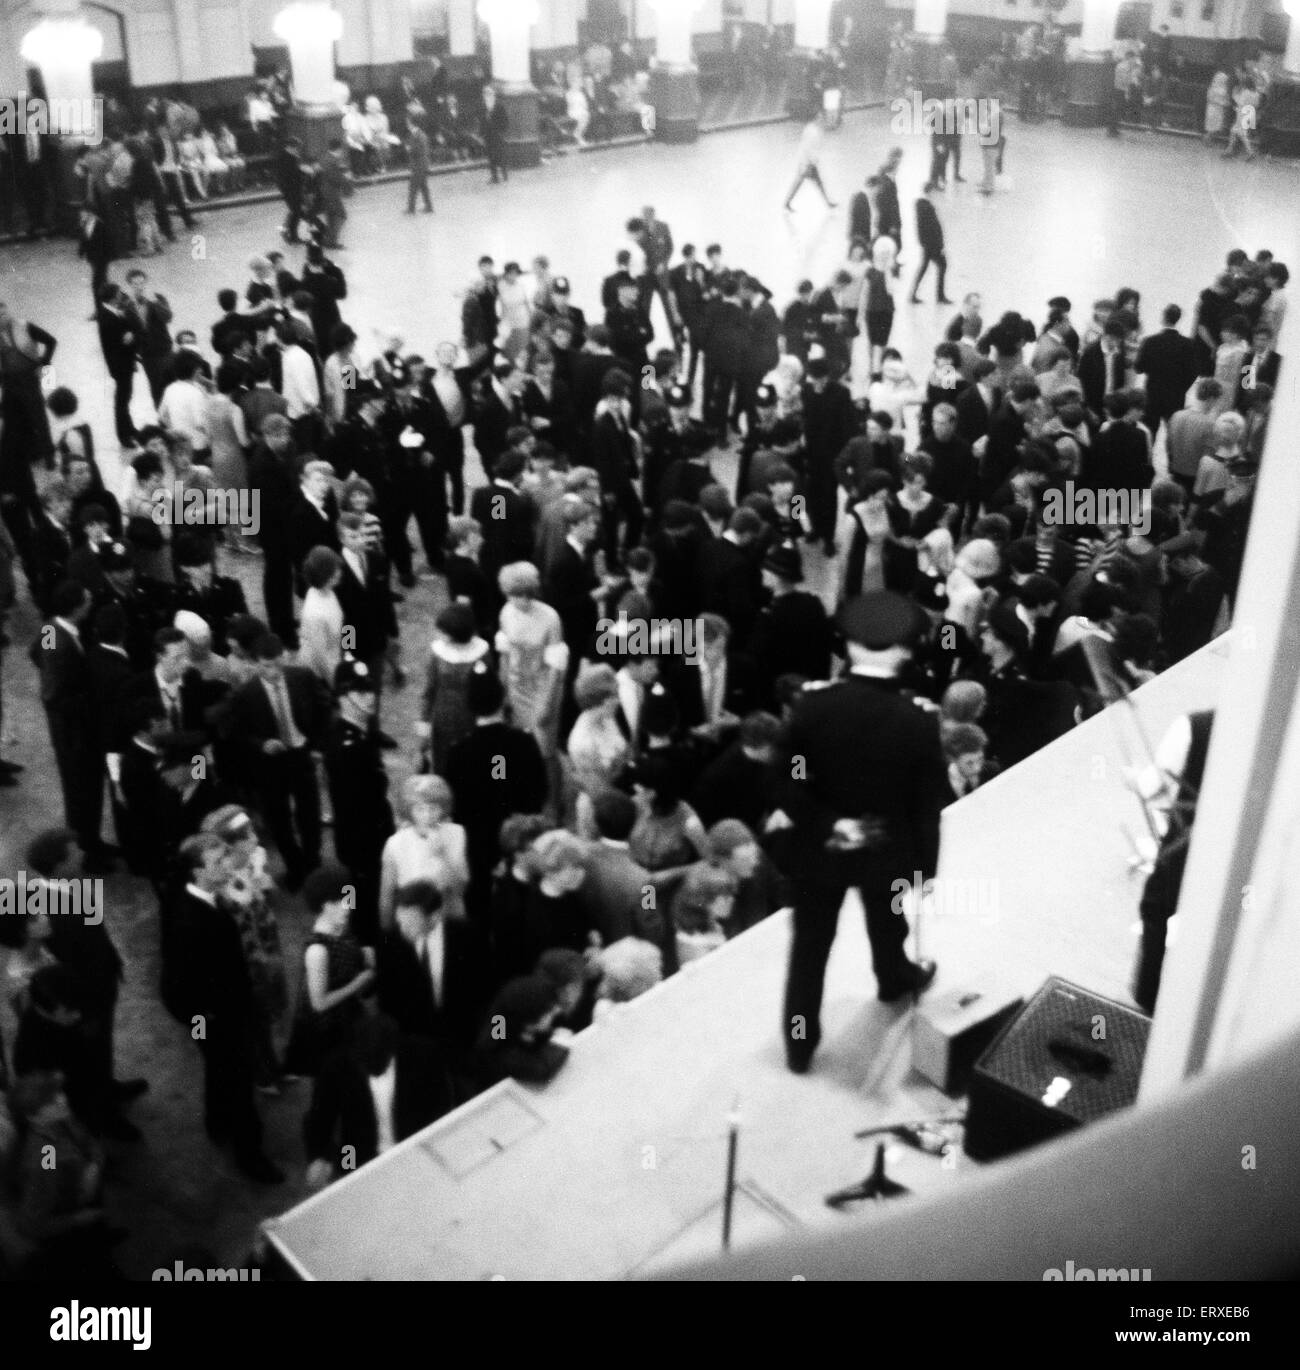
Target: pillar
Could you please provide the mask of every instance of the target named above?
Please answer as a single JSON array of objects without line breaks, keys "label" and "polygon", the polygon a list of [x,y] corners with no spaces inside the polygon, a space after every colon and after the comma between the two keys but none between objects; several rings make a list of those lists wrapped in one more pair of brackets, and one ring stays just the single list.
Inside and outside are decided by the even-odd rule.
[{"label": "pillar", "polygon": [[1290,19],[1287,41],[1282,66],[1287,76],[1294,81],[1300,81],[1300,0],[1284,0],[1284,8]]},{"label": "pillar", "polygon": [[830,25],[832,0],[795,0],[794,27],[794,49],[789,58],[787,109],[792,118],[807,120],[820,112],[820,106],[812,91],[811,84],[812,71],[820,55],[830,45]]},{"label": "pillar", "polygon": [[1069,62],[1067,99],[1063,118],[1068,125],[1096,127],[1104,122],[1113,91],[1113,45],[1119,6],[1118,0],[1084,0],[1078,55]]},{"label": "pillar", "polygon": [[945,39],[948,0],[916,0],[913,19],[916,61],[916,78],[923,98],[945,99],[956,94],[956,73],[955,60],[948,49]]},{"label": "pillar", "polygon": [[537,0],[479,0],[478,15],[489,28],[491,45],[492,79],[499,99],[507,112],[506,163],[511,169],[537,166],[540,161],[538,94],[531,80],[530,57],[530,30],[537,20],[539,12]]},{"label": "pillar", "polygon": [[326,150],[330,141],[341,134],[341,114],[336,94],[335,65],[335,44],[342,33],[342,18],[325,0],[296,0],[275,17],[274,32],[288,45],[294,105],[286,119],[286,133],[300,137],[306,158],[319,158]]},{"label": "pillar", "polygon": [[[75,225],[78,182],[74,170],[75,162],[87,144],[98,144],[104,136],[102,111],[94,96],[92,65],[102,52],[103,36],[77,14],[64,8],[39,20],[23,37],[20,50],[23,62],[40,70],[46,103],[46,127],[37,131],[57,144],[58,158],[42,159],[50,177],[56,227],[69,232]],[[34,119],[38,110],[34,106],[25,112]]]},{"label": "pillar", "polygon": [[449,54],[452,58],[463,57],[473,58],[476,51],[477,30],[474,0],[448,0],[448,22]]},{"label": "pillar", "polygon": [[693,61],[692,32],[696,0],[650,0],[655,15],[656,29],[656,52],[650,75],[650,103],[655,110],[655,136],[666,142],[692,142],[697,138],[700,101],[697,69]]}]

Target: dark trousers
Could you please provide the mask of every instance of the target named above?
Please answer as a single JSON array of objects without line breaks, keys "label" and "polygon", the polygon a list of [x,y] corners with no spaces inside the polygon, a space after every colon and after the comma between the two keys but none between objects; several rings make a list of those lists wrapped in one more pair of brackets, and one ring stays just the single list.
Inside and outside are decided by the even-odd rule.
[{"label": "dark trousers", "polygon": [[392,566],[400,578],[409,579],[413,574],[412,550],[408,534],[408,528],[412,513],[412,502],[408,491],[394,489],[385,493],[379,512],[383,531],[385,547]]},{"label": "dark trousers", "polygon": [[258,788],[267,825],[284,861],[290,878],[304,876],[321,864],[321,825],[320,802],[315,765],[311,752],[306,747],[264,758],[262,781]]},{"label": "dark trousers", "polygon": [[815,164],[802,170],[796,178],[786,198],[785,207],[790,208],[795,196],[805,181],[810,181],[817,186],[828,206],[832,205],[832,201],[820,175],[819,169]]},{"label": "dark trousers", "polygon": [[808,515],[812,530],[817,539],[826,542],[833,541],[838,513],[838,488],[834,476],[831,457],[808,453],[806,457],[806,491]]},{"label": "dark trousers", "polygon": [[492,140],[488,140],[486,147],[486,152],[492,183],[496,183],[499,179],[503,181],[508,181],[508,171],[505,160],[504,148]]},{"label": "dark trousers", "polygon": [[1160,984],[1166,949],[1167,917],[1143,917],[1139,956],[1135,974],[1133,993],[1134,998],[1141,1008],[1149,1015],[1154,1013]]},{"label": "dark trousers", "polygon": [[407,213],[414,213],[417,197],[422,198],[424,209],[430,213],[433,209],[428,183],[427,174],[416,175],[412,173],[408,185],[408,196]]},{"label": "dark trousers", "polygon": [[141,364],[146,376],[149,389],[155,408],[159,404],[167,383],[165,375],[166,356],[160,357],[144,357]]},{"label": "dark trousers", "polygon": [[644,509],[634,488],[629,485],[621,489],[617,489],[603,502],[605,544],[608,555],[615,560],[621,559],[621,548],[632,548],[639,545],[644,524]]},{"label": "dark trousers", "polygon": [[[182,173],[176,171],[162,173],[162,178],[168,199],[178,215],[188,228],[193,228],[196,224],[186,195]],[[165,236],[169,230],[163,229]],[[162,228],[161,218],[158,225]]]},{"label": "dark trousers", "polygon": [[135,442],[136,432],[130,413],[130,405],[133,393],[134,377],[134,366],[130,371],[122,370],[113,374],[114,392],[114,419],[116,435],[120,444],[129,445]]},{"label": "dark trousers", "polygon": [[204,1062],[204,1122],[208,1134],[214,1141],[231,1143],[237,1156],[245,1158],[261,1155],[262,1124],[256,1108],[254,1093],[255,1071],[254,1039],[250,1024],[214,1022],[208,1018],[206,1038],[198,1043]]},{"label": "dark trousers", "polygon": [[287,648],[296,649],[298,639],[294,613],[294,567],[288,552],[264,547],[263,568],[263,599],[268,626],[283,641]]},{"label": "dark trousers", "polygon": [[325,210],[323,215],[324,227],[324,246],[331,248],[337,248],[341,246],[339,239],[339,233],[347,216],[346,210],[341,207]]},{"label": "dark trousers", "polygon": [[4,422],[6,450],[22,453],[32,466],[46,463],[53,454],[53,444],[39,371],[25,371],[19,374],[6,375],[0,381],[0,415]]},{"label": "dark trousers", "polygon": [[442,471],[436,466],[421,469],[416,476],[414,495],[414,512],[426,558],[432,568],[441,568],[444,560],[448,521],[446,480]]},{"label": "dark trousers", "polygon": [[458,428],[451,431],[444,439],[437,454],[439,477],[450,484],[449,509],[454,516],[463,515],[465,508],[464,468],[464,439],[463,430]]},{"label": "dark trousers", "polygon": [[297,240],[300,221],[303,216],[301,197],[286,198],[287,215],[282,228],[283,235],[290,240]]},{"label": "dark trousers", "polygon": [[83,718],[67,719],[47,709],[50,737],[63,794],[66,825],[77,835],[78,843],[84,853],[95,854],[102,846],[100,834],[104,783],[104,758],[90,745],[87,735],[90,724]]},{"label": "dark trousers", "polygon": [[941,249],[933,253],[929,248],[923,247],[921,260],[912,287],[911,293],[914,298],[931,263],[935,264],[937,275],[937,295],[941,300],[945,293],[945,286],[947,266],[946,253]]},{"label": "dark trousers", "polygon": [[733,391],[737,385],[737,378],[733,373],[706,360],[703,417],[704,423],[725,438],[727,431],[729,413]]},{"label": "dark trousers", "polygon": [[[787,980],[782,1030],[789,1060],[809,1059],[820,1040],[820,1015],[825,969],[837,930],[841,906],[850,885],[838,880],[810,880],[800,883],[794,907],[794,926]],[[879,992],[887,996],[906,986],[912,964],[904,951],[908,929],[906,918],[892,911],[894,895],[889,885],[859,886]]]}]

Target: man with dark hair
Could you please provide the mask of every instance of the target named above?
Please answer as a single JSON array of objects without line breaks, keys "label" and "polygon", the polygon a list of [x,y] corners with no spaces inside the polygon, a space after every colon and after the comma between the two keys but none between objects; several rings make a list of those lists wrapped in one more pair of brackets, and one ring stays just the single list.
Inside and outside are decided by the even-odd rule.
[{"label": "man with dark hair", "polygon": [[482,119],[483,139],[490,171],[491,184],[508,181],[508,141],[509,117],[505,106],[501,101],[494,86],[490,84],[484,86],[482,94],[483,112]]},{"label": "man with dark hair", "polygon": [[316,769],[312,754],[323,742],[331,715],[327,688],[308,668],[285,664],[283,642],[268,632],[254,646],[258,673],[231,693],[217,709],[217,728],[243,753],[242,771],[252,777],[271,833],[286,864],[285,886],[296,891],[309,871],[320,865],[321,825]]},{"label": "man with dark hair", "polygon": [[937,302],[943,304],[953,303],[945,295],[947,263],[943,230],[933,203],[928,193],[924,189],[915,204],[917,240],[923,254],[913,282],[910,298],[911,303],[920,303],[917,292],[929,266],[933,261],[937,274]]},{"label": "man with dark hair", "polygon": [[775,779],[773,769],[776,742],[780,725],[773,714],[755,710],[743,717],[736,739],[702,771],[691,793],[691,804],[707,829],[725,818],[739,819],[754,832],[761,832],[776,806]]},{"label": "man with dark hair", "polygon": [[103,758],[95,745],[88,646],[82,635],[92,609],[92,600],[83,586],[66,580],[54,588],[50,605],[52,616],[42,627],[30,654],[42,677],[40,691],[63,793],[65,822],[77,835],[87,874],[103,874],[112,869],[112,849],[100,838],[104,783]]},{"label": "man with dark hair", "polygon": [[114,385],[114,418],[116,435],[122,447],[134,447],[136,435],[130,412],[134,375],[140,348],[139,325],[123,291],[115,283],[109,282],[100,289],[97,316],[99,340],[106,367]]},{"label": "man with dark hair", "polygon": [[703,417],[706,425],[716,434],[719,445],[725,447],[729,442],[728,419],[734,389],[740,382],[748,336],[747,320],[741,301],[738,279],[729,272],[719,283],[719,296],[706,307],[702,331],[701,346],[705,364]]},{"label": "man with dark hair", "polygon": [[408,169],[408,203],[406,209],[406,214],[414,214],[417,196],[422,197],[424,212],[434,213],[428,185],[430,142],[422,120],[409,118],[406,146]]},{"label": "man with dark hair", "polygon": [[129,270],[126,277],[129,307],[138,322],[137,335],[140,359],[147,378],[155,408],[160,401],[165,386],[163,376],[165,364],[172,351],[172,340],[169,326],[173,317],[172,309],[166,298],[158,292],[149,290],[147,273],[140,267]]},{"label": "man with dark hair", "polygon": [[1179,305],[1171,304],[1163,310],[1161,331],[1143,339],[1136,356],[1133,370],[1146,378],[1146,403],[1144,421],[1154,441],[1158,434],[1161,422],[1168,424],[1175,413],[1182,409],[1187,392],[1197,377],[1195,348],[1192,339],[1181,334],[1177,327],[1183,314]]},{"label": "man with dark hair", "polygon": [[276,185],[286,204],[287,214],[280,231],[286,242],[299,243],[298,229],[303,210],[304,175],[301,141],[296,137],[289,137],[276,155],[274,161],[274,174]]},{"label": "man with dark hair", "polygon": [[1101,337],[1084,348],[1079,357],[1078,377],[1086,403],[1095,421],[1100,422],[1104,413],[1104,401],[1107,396],[1130,386],[1131,378],[1126,352],[1127,332],[1126,321],[1111,316],[1106,322]]},{"label": "man with dark hair", "polygon": [[389,783],[382,759],[380,738],[375,727],[377,684],[374,671],[364,661],[345,658],[334,673],[335,714],[322,751],[333,816],[333,839],[336,858],[353,873],[358,889],[353,918],[354,930],[359,939],[369,943],[378,933],[378,899],[383,846],[396,829],[388,792]]},{"label": "man with dark hair", "polygon": [[204,1123],[209,1137],[216,1143],[231,1143],[239,1170],[259,1184],[279,1184],[285,1177],[262,1151],[262,1125],[254,1100],[256,1011],[249,972],[237,924],[217,896],[226,879],[226,842],[214,833],[200,833],[183,841],[179,850],[180,879],[162,911],[162,999],[170,1013],[189,1028],[191,1038],[198,1044],[204,1063]]},{"label": "man with dark hair", "polygon": [[603,396],[596,408],[591,437],[592,463],[600,478],[604,516],[605,545],[608,555],[617,559],[624,549],[639,545],[644,519],[644,510],[636,484],[640,469],[632,426],[632,386],[624,372],[610,372],[602,385]]},{"label": "man with dark hair", "polygon": [[676,315],[681,322],[677,342],[680,350],[684,342],[689,342],[690,358],[685,378],[687,384],[693,385],[698,365],[700,351],[699,340],[705,313],[705,272],[696,259],[694,244],[685,244],[682,248],[682,261],[670,269],[668,277]]},{"label": "man with dark hair", "polygon": [[630,855],[628,842],[639,813],[630,797],[618,790],[608,789],[596,795],[592,808],[598,839],[589,852],[586,877],[577,895],[585,910],[588,922],[599,932],[606,947],[627,936],[641,936],[658,944],[663,925],[652,874]]},{"label": "man with dark hair", "polygon": [[323,247],[332,250],[342,249],[338,234],[348,214],[343,199],[352,193],[352,186],[343,139],[336,137],[330,140],[326,153],[319,161],[315,179],[318,214],[323,223]]},{"label": "man with dark hair", "polygon": [[502,822],[512,814],[541,812],[549,791],[547,768],[534,735],[505,722],[505,691],[498,674],[482,663],[472,671],[467,687],[467,704],[474,717],[474,728],[449,749],[444,773],[455,797],[453,820],[465,827],[470,881],[465,903],[471,919],[486,927],[490,901],[492,873],[500,857],[497,840]]},{"label": "man with dark hair", "polygon": [[805,462],[805,478],[809,516],[813,540],[820,541],[827,556],[835,554],[834,534],[837,515],[835,461],[854,432],[856,421],[851,396],[846,386],[830,377],[830,368],[824,358],[816,358],[809,362],[802,396]]},{"label": "man with dark hair", "polygon": [[1015,383],[992,416],[986,437],[978,440],[973,447],[980,465],[979,486],[982,500],[986,502],[991,495],[1003,485],[1018,464],[1021,446],[1027,435],[1027,417],[1039,397],[1040,391],[1037,381],[1026,379]]}]

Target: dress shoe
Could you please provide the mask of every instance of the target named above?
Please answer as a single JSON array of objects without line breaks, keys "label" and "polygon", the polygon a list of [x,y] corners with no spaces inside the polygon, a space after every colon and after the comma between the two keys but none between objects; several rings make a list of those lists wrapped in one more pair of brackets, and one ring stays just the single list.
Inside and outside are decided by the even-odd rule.
[{"label": "dress shoe", "polygon": [[954,303],[949,297],[943,296],[938,296],[936,302],[945,305],[950,305]]},{"label": "dress shoe", "polygon": [[0,788],[13,788],[19,786],[19,781],[13,774],[9,773],[0,772]]},{"label": "dress shoe", "polygon": [[399,742],[389,734],[379,729],[375,735],[380,747],[385,750],[395,750],[399,748]]},{"label": "dress shoe", "polygon": [[149,1090],[149,1082],[143,1078],[134,1078],[126,1080],[113,1080],[112,1088],[115,1096],[119,1102],[126,1102],[139,1097]]},{"label": "dress shoe", "polygon": [[261,1153],[250,1155],[236,1157],[236,1163],[240,1171],[250,1179],[259,1184],[276,1185],[284,1183],[286,1177],[283,1172]]},{"label": "dress shoe", "polygon": [[810,1070],[814,1051],[808,1050],[799,1052],[787,1051],[787,1066],[790,1072],[797,1075],[806,1075]]},{"label": "dress shoe", "polygon": [[914,964],[910,976],[897,987],[891,987],[887,990],[882,986],[877,995],[881,1002],[890,1003],[898,1001],[909,995],[919,995],[932,983],[937,973],[937,964],[931,960],[923,960]]}]

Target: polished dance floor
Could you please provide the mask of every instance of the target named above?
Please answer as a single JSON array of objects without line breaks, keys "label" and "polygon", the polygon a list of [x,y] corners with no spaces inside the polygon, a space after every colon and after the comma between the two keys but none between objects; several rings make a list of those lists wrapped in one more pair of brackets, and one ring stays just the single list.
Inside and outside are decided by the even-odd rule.
[{"label": "polished dance floor", "polygon": [[[352,198],[339,259],[350,277],[345,316],[375,351],[392,331],[427,355],[440,339],[458,336],[459,297],[481,252],[523,263],[544,252],[590,314],[630,215],[652,202],[680,243],[721,241],[728,261],[760,276],[783,306],[801,275],[823,280],[842,261],[848,196],[896,142],[903,144],[904,263],[915,263],[909,207],[929,165],[926,139],[893,135],[884,109],[851,115],[827,141],[823,172],[840,208],[827,212],[811,187],[803,189],[793,214],[781,214],[800,130],[788,124],[715,134],[689,147],[642,146],[563,159],[492,188],[477,172],[434,180],[435,215],[404,216],[405,185],[369,187]],[[1194,141],[1140,132],[1109,141],[1102,132],[1015,124],[1008,127],[1007,185],[989,200],[974,193],[980,150],[968,139],[964,170],[971,180],[937,197],[949,244],[949,296],[982,290],[987,318],[1014,307],[1042,322],[1049,296],[1066,293],[1083,321],[1091,300],[1127,284],[1142,290],[1145,321],[1171,300],[1188,309],[1231,247],[1268,247],[1295,264],[1298,168],[1288,164],[1226,162]],[[198,1056],[157,1002],[157,918],[145,883],[121,878],[110,886],[110,919],[129,966],[118,1019],[118,1070],[123,1076],[148,1075],[154,1087],[133,1110],[146,1141],[114,1156],[113,1216],[133,1233],[121,1252],[129,1273],[143,1276],[201,1242],[228,1264],[242,1255],[260,1219],[289,1207],[299,1197],[301,1093],[265,1104],[269,1154],[294,1173],[285,1188],[253,1196],[201,1133]],[[90,315],[89,272],[69,242],[0,247],[0,298],[60,338],[51,382],[73,386],[95,431],[108,481],[118,483],[109,388]],[[27,602],[9,616],[10,649],[3,654],[5,755],[28,766],[22,788],[0,791],[0,868],[15,871],[27,836],[62,817],[51,752],[26,650],[38,625]],[[193,240],[143,264],[175,310],[176,326],[193,326],[206,345],[219,288],[245,286],[248,259],[278,244],[279,207],[267,204],[205,214]],[[895,338],[919,378],[949,310],[899,303]],[[442,584],[427,578],[401,608],[408,665],[423,658]],[[387,726],[398,738],[410,736],[419,687],[389,696]],[[309,919],[295,901],[282,915],[287,947],[295,955]],[[260,606],[253,559],[239,559],[255,612]],[[398,752],[393,774],[402,775],[412,758]],[[0,1007],[9,1041],[13,1021]]]}]

